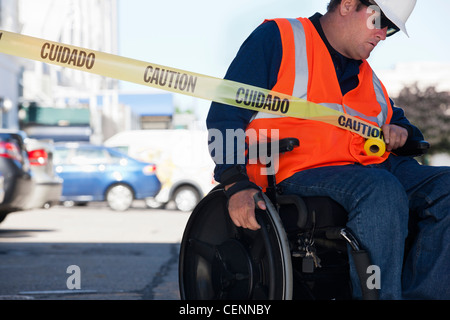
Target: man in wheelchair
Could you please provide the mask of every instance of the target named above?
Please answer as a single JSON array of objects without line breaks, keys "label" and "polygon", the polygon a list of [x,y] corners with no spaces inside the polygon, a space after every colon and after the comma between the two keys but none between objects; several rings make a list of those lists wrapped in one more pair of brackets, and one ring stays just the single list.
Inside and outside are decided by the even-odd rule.
[{"label": "man in wheelchair", "polygon": [[[450,168],[423,166],[401,148],[423,139],[421,131],[409,122],[401,108],[396,107],[366,60],[377,44],[400,30],[406,33],[405,24],[413,9],[417,0],[331,0],[324,15],[317,13],[309,18],[267,20],[256,29],[243,44],[224,78],[295,96],[354,115],[381,128],[383,132],[387,151],[381,156],[368,155],[364,150],[364,139],[356,134],[318,121],[278,116],[212,103],[207,120],[208,129],[223,134],[223,152],[212,154],[216,163],[215,178],[225,187],[230,218],[236,226],[257,231],[261,226],[255,214],[254,195],[267,186],[267,176],[261,173],[261,165],[239,161],[247,146],[227,140],[227,130],[240,131],[267,132],[267,136],[260,135],[261,140],[271,140],[271,132],[276,132],[280,139],[297,138],[301,146],[280,156],[276,175],[276,194],[331,198],[347,211],[346,227],[369,254],[372,265],[377,266],[381,274],[379,290],[379,299],[450,299],[450,193]],[[354,299],[362,298],[354,263],[350,260],[350,275]],[[256,206],[266,210],[266,202],[259,200]],[[406,237],[411,241],[405,246]],[[212,134],[210,144],[215,140]]]}]

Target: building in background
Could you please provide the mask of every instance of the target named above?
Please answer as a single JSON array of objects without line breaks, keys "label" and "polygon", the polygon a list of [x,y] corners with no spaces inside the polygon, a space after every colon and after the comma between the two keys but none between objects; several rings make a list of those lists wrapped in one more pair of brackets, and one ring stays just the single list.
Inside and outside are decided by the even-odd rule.
[{"label": "building in background", "polygon": [[[132,129],[154,129],[191,128],[196,119],[192,114],[176,114],[173,98],[173,94],[149,89],[144,94],[119,93],[119,81],[85,72],[6,55],[0,53],[0,126],[6,128],[22,129],[32,136],[38,138],[48,138],[58,141],[70,139],[100,143],[119,132]],[[118,23],[117,0],[0,0],[0,28],[5,30],[118,55]]]},{"label": "building in background", "polygon": [[[36,103],[39,108],[80,109],[80,111],[88,109],[90,115],[89,124],[91,129],[90,138],[91,142],[101,142],[103,138],[102,128],[110,122],[124,118],[119,109],[118,96],[118,80],[103,77],[80,71],[47,64],[35,61],[29,61],[24,65],[22,77],[22,90],[21,100],[26,106],[30,103]],[[84,0],[18,0],[18,15],[21,26],[19,32],[23,34],[109,53],[118,54],[118,25],[117,0],[104,0],[100,1]],[[59,127],[69,127],[80,125],[71,121],[71,117],[64,117],[60,119]],[[73,112],[69,111],[68,116]],[[88,132],[84,130],[79,132]]]},{"label": "building in background", "polygon": [[[11,128],[16,129],[18,128],[17,107],[21,93],[21,84],[22,65],[20,59],[15,57],[2,54],[0,54],[0,128]],[[0,0],[0,28],[6,30],[18,32],[21,26],[19,22],[18,11],[18,2],[14,0]]]}]

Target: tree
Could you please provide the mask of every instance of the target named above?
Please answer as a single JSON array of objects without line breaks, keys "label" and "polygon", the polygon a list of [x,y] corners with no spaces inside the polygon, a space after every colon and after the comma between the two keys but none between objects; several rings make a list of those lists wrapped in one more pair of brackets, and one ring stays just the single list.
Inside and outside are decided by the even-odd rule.
[{"label": "tree", "polygon": [[407,118],[416,126],[421,130],[424,135],[426,140],[431,144],[430,154],[443,153],[450,153],[450,92],[437,92],[434,87],[429,87],[423,90],[420,89],[417,84],[403,89],[395,100],[395,105],[403,109]]}]

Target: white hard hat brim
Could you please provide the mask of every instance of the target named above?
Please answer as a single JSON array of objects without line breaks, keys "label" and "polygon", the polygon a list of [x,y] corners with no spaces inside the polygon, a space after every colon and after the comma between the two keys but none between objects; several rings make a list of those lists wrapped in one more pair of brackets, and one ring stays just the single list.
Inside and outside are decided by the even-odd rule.
[{"label": "white hard hat brim", "polygon": [[376,3],[387,18],[409,37],[406,27],[406,23],[412,12],[416,4],[417,0],[374,0],[375,4]]}]

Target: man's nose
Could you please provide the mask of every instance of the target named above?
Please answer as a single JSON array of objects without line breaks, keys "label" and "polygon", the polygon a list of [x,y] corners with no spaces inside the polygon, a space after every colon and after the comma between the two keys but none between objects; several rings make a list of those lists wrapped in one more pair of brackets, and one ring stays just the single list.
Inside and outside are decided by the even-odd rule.
[{"label": "man's nose", "polygon": [[376,36],[381,40],[385,40],[387,37],[387,31],[388,27],[387,27],[380,29],[376,29],[377,31]]}]

